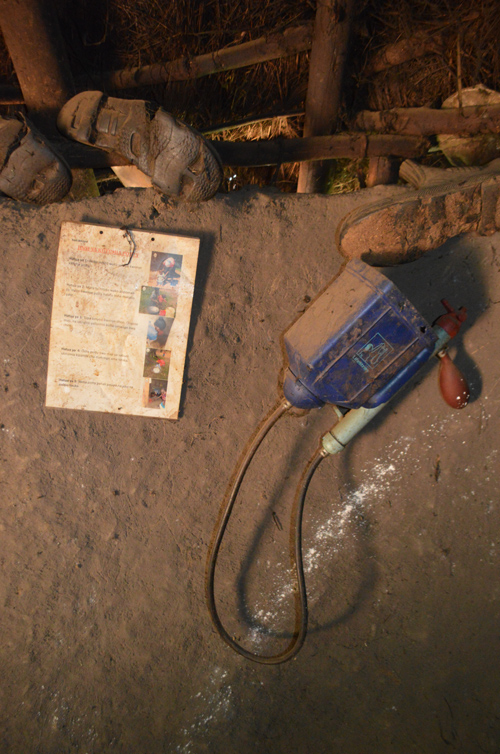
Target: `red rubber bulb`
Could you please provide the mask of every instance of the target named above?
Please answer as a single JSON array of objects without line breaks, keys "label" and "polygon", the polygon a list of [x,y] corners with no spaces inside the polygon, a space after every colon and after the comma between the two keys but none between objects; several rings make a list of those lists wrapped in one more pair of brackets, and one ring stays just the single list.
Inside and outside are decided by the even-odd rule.
[{"label": "red rubber bulb", "polygon": [[458,409],[465,407],[468,403],[470,395],[469,387],[463,375],[453,362],[447,353],[440,356],[439,379],[439,385],[442,396],[446,403],[453,408]]}]

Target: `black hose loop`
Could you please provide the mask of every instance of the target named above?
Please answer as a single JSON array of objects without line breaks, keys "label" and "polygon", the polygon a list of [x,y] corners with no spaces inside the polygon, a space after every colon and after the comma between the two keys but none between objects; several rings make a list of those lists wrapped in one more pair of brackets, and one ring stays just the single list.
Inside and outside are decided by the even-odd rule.
[{"label": "black hose loop", "polygon": [[223,626],[218,613],[215,600],[215,573],[218,555],[225,531],[237,496],[246,472],[257,450],[269,431],[279,419],[291,406],[287,400],[281,400],[258,430],[248,448],[242,457],[224,499],[219,520],[215,530],[207,561],[206,593],[208,606],[212,621],[221,638],[235,651],[247,659],[261,664],[275,665],[288,661],[298,653],[306,639],[308,617],[307,600],[302,553],[302,522],[305,499],[311,479],[319,464],[326,454],[322,449],[318,450],[308,465],[302,477],[299,487],[300,492],[296,498],[295,526],[292,532],[293,558],[298,590],[296,598],[297,609],[296,630],[289,646],[280,654],[269,656],[262,656],[245,649],[233,639]]}]

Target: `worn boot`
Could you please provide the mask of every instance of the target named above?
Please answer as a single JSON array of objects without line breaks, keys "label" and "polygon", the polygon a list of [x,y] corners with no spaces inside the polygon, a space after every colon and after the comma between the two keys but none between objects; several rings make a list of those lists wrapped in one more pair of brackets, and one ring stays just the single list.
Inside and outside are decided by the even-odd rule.
[{"label": "worn boot", "polygon": [[371,264],[382,266],[398,264],[415,260],[427,251],[437,247],[453,236],[474,231],[482,235],[488,235],[500,229],[500,158],[482,167],[472,167],[441,169],[421,166],[408,159],[401,164],[400,175],[417,190],[407,190],[401,198],[386,199],[356,209],[343,218],[336,231],[336,241],[340,252],[349,259],[360,258]]},{"label": "worn boot", "polygon": [[0,191],[12,198],[22,201],[43,204],[60,201],[68,192],[71,186],[71,173],[65,162],[54,150],[45,139],[29,121],[12,118],[0,118]]},{"label": "worn boot", "polygon": [[78,94],[64,105],[58,116],[58,127],[63,134],[80,142],[122,155],[149,177],[154,185],[166,194],[187,201],[198,201],[208,199],[215,194],[222,180],[222,169],[219,157],[211,144],[192,128],[177,120],[155,103],[141,100],[130,100],[108,97],[100,92],[89,91]]}]

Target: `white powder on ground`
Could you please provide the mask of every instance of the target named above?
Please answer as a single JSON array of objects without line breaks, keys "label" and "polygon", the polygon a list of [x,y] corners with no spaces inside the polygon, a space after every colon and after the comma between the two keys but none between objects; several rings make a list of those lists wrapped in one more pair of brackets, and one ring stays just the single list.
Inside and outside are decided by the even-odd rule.
[{"label": "white powder on ground", "polygon": [[193,696],[191,700],[191,708],[197,710],[194,720],[188,727],[182,729],[182,735],[186,740],[177,746],[175,750],[178,754],[191,754],[197,751],[196,745],[197,741],[210,735],[211,729],[233,716],[234,693],[232,687],[228,682],[228,671],[217,667],[211,671],[205,688]]},{"label": "white powder on ground", "polygon": [[[383,501],[401,480],[407,476],[406,461],[410,449],[417,441],[421,447],[423,437],[430,437],[442,432],[447,425],[458,420],[455,414],[428,425],[416,436],[399,437],[385,447],[383,457],[376,457],[362,468],[360,474],[363,481],[347,493],[340,508],[335,510],[327,520],[317,524],[303,556],[305,573],[308,578],[308,600],[311,605],[321,597],[322,589],[319,577],[324,566],[347,545],[348,539],[356,536],[355,528],[349,528],[354,519],[369,512]],[[249,630],[248,643],[257,652],[269,635],[267,629],[273,630],[279,622],[283,621],[293,607],[292,597],[295,591],[295,578],[292,570],[279,564],[275,565],[267,576],[269,585],[262,606],[258,603],[253,614],[260,625]],[[411,472],[421,467],[418,454],[410,456]]]}]

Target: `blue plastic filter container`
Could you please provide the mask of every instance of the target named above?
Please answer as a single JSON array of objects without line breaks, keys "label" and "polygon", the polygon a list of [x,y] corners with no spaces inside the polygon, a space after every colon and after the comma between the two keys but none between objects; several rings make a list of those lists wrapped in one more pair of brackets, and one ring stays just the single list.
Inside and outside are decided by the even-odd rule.
[{"label": "blue plastic filter container", "polygon": [[286,333],[284,340],[289,362],[283,387],[285,396],[295,407],[311,408],[330,403],[346,408],[375,407],[387,401],[421,366],[432,355],[437,338],[431,327],[393,283],[377,270],[358,259],[348,263],[339,275]]}]

